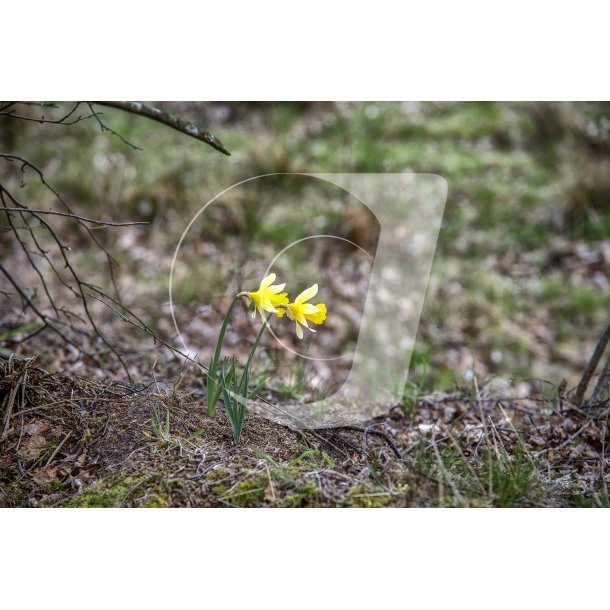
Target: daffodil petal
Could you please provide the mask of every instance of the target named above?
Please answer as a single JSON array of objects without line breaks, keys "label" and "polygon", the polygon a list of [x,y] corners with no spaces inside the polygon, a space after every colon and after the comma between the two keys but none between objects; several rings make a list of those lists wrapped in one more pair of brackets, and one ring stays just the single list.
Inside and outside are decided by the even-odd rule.
[{"label": "daffodil petal", "polygon": [[271,301],[267,296],[263,300],[262,305],[262,309],[263,309],[268,312],[272,313],[276,313],[277,311],[275,307],[273,305]]},{"label": "daffodil petal", "polygon": [[280,294],[275,294],[269,295],[269,298],[272,304],[275,306],[279,304],[288,304],[289,301],[287,293],[284,293]]},{"label": "daffodil petal", "polygon": [[317,294],[318,290],[318,284],[316,283],[309,288],[305,290],[296,297],[295,302],[296,304],[300,304],[312,298]]},{"label": "daffodil petal", "polygon": [[306,318],[305,317],[301,311],[297,311],[296,313],[295,311],[295,318],[298,323],[306,327],[308,327]]},{"label": "daffodil petal", "polygon": [[301,327],[297,322],[296,327],[296,334],[299,339],[303,339],[303,332]]},{"label": "daffodil petal", "polygon": [[310,314],[306,314],[306,318],[316,324],[322,324],[326,317],[327,309],[325,304],[319,304],[315,306],[316,308],[316,312]]},{"label": "daffodil petal", "polygon": [[264,278],[261,282],[260,284],[259,291],[261,292],[266,289],[274,282],[276,278],[276,274],[272,273]]}]

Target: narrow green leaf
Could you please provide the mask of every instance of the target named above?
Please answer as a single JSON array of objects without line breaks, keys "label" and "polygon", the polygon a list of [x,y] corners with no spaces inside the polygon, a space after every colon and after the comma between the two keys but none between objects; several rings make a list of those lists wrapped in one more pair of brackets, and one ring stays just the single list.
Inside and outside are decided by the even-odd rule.
[{"label": "narrow green leaf", "polygon": [[199,436],[205,432],[205,427],[201,427],[188,437],[187,436],[187,440],[191,440]]}]

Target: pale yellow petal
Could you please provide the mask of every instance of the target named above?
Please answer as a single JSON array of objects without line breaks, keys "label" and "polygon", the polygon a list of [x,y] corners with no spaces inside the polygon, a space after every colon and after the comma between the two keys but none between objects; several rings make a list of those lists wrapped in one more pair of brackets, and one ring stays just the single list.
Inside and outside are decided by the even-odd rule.
[{"label": "pale yellow petal", "polygon": [[272,273],[264,278],[261,282],[260,284],[259,291],[262,291],[261,292],[266,289],[274,282],[276,278],[276,274]]},{"label": "pale yellow petal", "polygon": [[281,292],[285,287],[286,283],[281,284],[269,286],[267,289],[267,292],[274,294]]},{"label": "pale yellow petal", "polygon": [[269,298],[271,302],[274,306],[281,304],[288,304],[289,302],[288,295],[287,293],[283,293],[281,294],[275,294],[269,295]]},{"label": "pale yellow petal", "polygon": [[303,339],[303,331],[300,325],[297,322],[296,327],[296,334],[299,339]]},{"label": "pale yellow petal", "polygon": [[296,297],[295,302],[296,303],[300,304],[312,298],[317,294],[318,290],[318,284],[316,283],[309,288],[305,290]]},{"label": "pale yellow petal", "polygon": [[[271,301],[268,297],[264,297],[262,303],[262,309],[263,309],[268,312],[272,313],[276,313],[277,312],[276,308],[272,305]],[[261,314],[262,316],[262,311]]]},{"label": "pale yellow petal", "polygon": [[297,322],[307,327],[307,322],[304,315],[302,311],[302,306],[296,303],[293,303],[290,308]]},{"label": "pale yellow petal", "polygon": [[319,304],[314,307],[316,307],[316,311],[310,314],[306,314],[307,319],[317,324],[321,324],[326,318],[327,309],[325,304]]},{"label": "pale yellow petal", "polygon": [[314,314],[318,312],[318,307],[317,305],[309,304],[303,304],[301,308],[301,311],[305,314]]}]

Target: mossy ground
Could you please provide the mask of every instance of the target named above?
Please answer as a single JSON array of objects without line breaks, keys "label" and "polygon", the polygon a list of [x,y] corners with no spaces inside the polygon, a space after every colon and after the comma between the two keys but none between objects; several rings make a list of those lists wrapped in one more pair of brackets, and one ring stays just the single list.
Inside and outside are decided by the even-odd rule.
[{"label": "mossy ground", "polygon": [[[484,386],[474,397],[465,390],[418,397],[409,409],[397,404],[383,417],[359,427],[311,431],[291,430],[250,413],[241,446],[234,446],[229,425],[220,409],[215,418],[206,418],[204,401],[185,391],[148,392],[84,378],[49,375],[22,362],[2,362],[0,396],[6,396],[15,383],[24,380],[21,404],[14,405],[10,424],[0,455],[0,502],[3,506],[116,507],[351,507],[364,508],[430,506],[512,507],[517,506],[608,506],[608,476],[600,464],[609,439],[606,423],[610,402],[585,411],[572,407],[568,397],[556,391],[552,397],[519,399],[496,397]],[[150,416],[153,406],[170,410],[170,439],[160,440],[153,433]],[[81,407],[75,411],[70,402],[78,395]],[[49,442],[56,438],[67,438],[63,443]],[[203,423],[204,432],[192,437]],[[50,457],[47,443],[54,447]]]}]

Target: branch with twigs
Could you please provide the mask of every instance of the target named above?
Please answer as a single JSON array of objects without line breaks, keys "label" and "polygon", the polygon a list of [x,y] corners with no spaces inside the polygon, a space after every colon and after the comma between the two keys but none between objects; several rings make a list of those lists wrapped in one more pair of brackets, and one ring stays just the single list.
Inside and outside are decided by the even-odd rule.
[{"label": "branch with twigs", "polygon": [[178,117],[176,117],[158,108],[139,102],[105,101],[92,102],[92,103],[114,108],[147,118],[165,125],[171,128],[205,143],[226,155],[231,155],[230,152],[214,134],[206,130],[201,129],[192,123]]},{"label": "branch with twigs", "polygon": [[[132,149],[142,151],[140,147],[128,140],[103,120],[103,112],[95,111],[93,104],[99,105],[120,110],[155,121],[207,144],[225,155],[230,156],[231,152],[224,145],[217,136],[208,130],[201,128],[190,122],[151,105],[140,102],[120,101],[78,101],[66,112],[58,118],[50,118],[44,113],[46,109],[57,110],[60,106],[56,103],[11,101],[12,102],[0,102],[0,116],[36,123],[69,126],[92,119],[96,122],[102,132],[107,132],[115,136]],[[42,113],[36,116],[31,116],[17,111],[17,105],[42,109]],[[88,113],[78,113],[82,105],[88,109]]]},{"label": "branch with twigs", "polygon": [[93,219],[70,213],[60,212],[49,210],[36,210],[28,208],[18,208],[4,207],[0,206],[0,211],[9,212],[13,212],[23,214],[42,214],[60,216],[66,217],[101,226],[113,226],[117,227],[139,225],[147,225],[150,223],[146,221],[115,222],[113,221],[104,221]]},{"label": "branch with twigs", "polygon": [[[8,223],[2,230],[13,234],[14,240],[29,266],[36,275],[31,285],[24,286],[20,277],[8,266],[0,264],[0,274],[8,283],[13,292],[0,291],[5,296],[18,295],[23,308],[32,312],[41,325],[32,333],[21,337],[21,343],[43,331],[48,330],[83,354],[99,361],[100,345],[96,348],[94,339],[98,339],[115,357],[131,381],[131,376],[119,350],[102,331],[91,310],[92,301],[99,301],[123,319],[188,361],[196,362],[159,336],[142,320],[122,303],[115,277],[116,261],[95,233],[96,229],[149,224],[145,222],[119,222],[111,220],[100,220],[76,213],[64,198],[47,180],[44,173],[38,166],[22,156],[8,152],[0,152],[0,170],[8,169],[8,182],[0,182],[0,212]],[[87,120],[95,120],[100,129],[115,135],[132,148],[138,148],[110,127],[102,118],[103,113],[94,109],[93,102],[76,102],[60,113],[61,105],[45,102],[0,102],[0,117],[37,123],[69,126]],[[73,260],[70,247],[66,244],[53,220],[57,217],[74,221],[106,256],[107,265],[114,296],[86,281]],[[145,117],[199,140],[228,155],[228,149],[210,132],[154,107],[137,102],[95,102],[95,103]],[[23,188],[31,172],[43,186],[57,200],[63,209],[38,209],[19,199],[15,193],[14,181]],[[56,302],[50,281],[54,276],[60,283],[53,288],[63,290],[76,300],[77,306],[71,309]]]},{"label": "branch with twigs", "polygon": [[[86,319],[94,333],[113,354],[121,364],[126,373],[130,377],[126,364],[120,354],[112,343],[101,330],[92,315],[84,288],[85,283],[72,262],[68,254],[69,249],[50,223],[42,215],[32,210],[15,198],[5,186],[0,183],[0,201],[6,206],[5,196],[17,207],[27,211],[46,231],[56,245],[61,259],[69,277],[77,287],[69,284],[53,262],[35,234],[27,218],[24,219],[26,228],[32,238],[32,244],[25,243],[11,217],[12,212],[6,213],[9,224],[16,238],[30,265],[36,273],[42,288],[56,316],[55,320],[35,305],[32,299],[28,297],[17,281],[2,265],[0,270],[13,286],[29,309],[35,313],[41,322],[67,342],[86,354],[87,352],[82,345],[78,344],[58,328],[60,313],[49,288],[46,278],[34,259],[31,253],[37,254],[48,263],[51,269],[61,282],[80,302]],[[69,320],[68,325],[73,329],[73,324]]]},{"label": "branch with twigs", "polygon": [[95,117],[98,113],[92,110],[90,114],[74,116],[76,112],[84,102],[76,102],[72,108],[58,119],[54,119],[48,118],[45,114],[35,117],[17,113],[15,106],[19,104],[27,106],[32,106],[55,109],[59,107],[57,104],[47,103],[23,102],[2,102],[0,105],[0,116],[5,116],[16,119],[44,124],[65,125],[69,126]]}]

